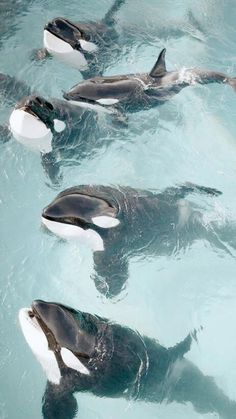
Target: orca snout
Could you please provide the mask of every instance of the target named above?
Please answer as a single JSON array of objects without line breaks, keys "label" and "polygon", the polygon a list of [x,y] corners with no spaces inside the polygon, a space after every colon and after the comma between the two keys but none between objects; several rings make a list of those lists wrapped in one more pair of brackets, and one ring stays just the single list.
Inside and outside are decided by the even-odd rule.
[{"label": "orca snout", "polygon": [[26,100],[26,106],[31,107],[37,106],[41,108],[46,108],[50,111],[53,111],[54,108],[52,104],[46,100],[39,96],[34,96],[36,97],[31,97]]},{"label": "orca snout", "polygon": [[42,300],[34,300],[31,305],[31,309],[32,315],[34,315],[37,319],[41,321],[52,331],[56,328],[57,323],[60,324],[63,310],[58,303],[46,302]]},{"label": "orca snout", "polygon": [[34,300],[31,305],[32,313],[37,316],[39,316],[41,318],[46,311],[48,311],[48,309],[49,303],[46,302],[42,300]]}]

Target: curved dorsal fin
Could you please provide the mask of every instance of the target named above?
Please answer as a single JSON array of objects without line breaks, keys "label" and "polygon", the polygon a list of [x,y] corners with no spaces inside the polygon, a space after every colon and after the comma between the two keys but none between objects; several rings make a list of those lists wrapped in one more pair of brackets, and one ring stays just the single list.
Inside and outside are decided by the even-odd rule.
[{"label": "curved dorsal fin", "polygon": [[164,48],[160,53],[156,62],[154,66],[150,72],[151,73],[149,73],[151,77],[159,77],[164,75],[167,71],[166,69],[165,58],[166,49]]}]

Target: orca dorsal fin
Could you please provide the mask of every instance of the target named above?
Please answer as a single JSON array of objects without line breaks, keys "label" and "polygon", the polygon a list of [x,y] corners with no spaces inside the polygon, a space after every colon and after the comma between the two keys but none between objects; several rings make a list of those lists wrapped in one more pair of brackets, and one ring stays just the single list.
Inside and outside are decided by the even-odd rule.
[{"label": "orca dorsal fin", "polygon": [[160,53],[156,62],[154,66],[150,72],[151,73],[149,73],[151,77],[158,77],[162,76],[167,72],[166,67],[165,58],[166,48],[164,48]]}]

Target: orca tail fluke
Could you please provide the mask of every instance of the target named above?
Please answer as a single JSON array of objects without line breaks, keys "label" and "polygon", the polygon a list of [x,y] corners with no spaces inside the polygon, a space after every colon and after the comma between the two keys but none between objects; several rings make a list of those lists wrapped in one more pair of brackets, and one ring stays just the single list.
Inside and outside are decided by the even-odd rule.
[{"label": "orca tail fluke", "polygon": [[198,41],[203,42],[204,42],[205,38],[206,32],[201,24],[197,19],[191,10],[188,10],[187,15],[186,17],[187,21],[186,31],[189,35],[191,37]]},{"label": "orca tail fluke", "polygon": [[121,6],[125,3],[125,0],[115,0],[114,4],[112,6],[108,11],[105,16],[103,20],[107,25],[111,25],[115,23],[115,15],[119,10]]},{"label": "orca tail fluke", "polygon": [[212,413],[221,419],[231,419],[236,418],[236,402],[230,399],[216,384],[213,378],[209,376],[205,376],[195,365],[186,359],[184,358],[177,363],[176,362],[176,367],[178,374],[176,372],[170,377],[171,385],[171,390],[169,394],[171,395],[170,401],[175,401],[183,403],[190,402],[196,411],[202,414]]},{"label": "orca tail fluke", "polygon": [[229,78],[228,83],[234,90],[236,93],[236,77],[231,77],[233,78]]},{"label": "orca tail fluke", "polygon": [[9,126],[4,125],[2,126],[0,126],[0,143],[4,143],[8,142],[11,138],[11,133],[8,127]]}]

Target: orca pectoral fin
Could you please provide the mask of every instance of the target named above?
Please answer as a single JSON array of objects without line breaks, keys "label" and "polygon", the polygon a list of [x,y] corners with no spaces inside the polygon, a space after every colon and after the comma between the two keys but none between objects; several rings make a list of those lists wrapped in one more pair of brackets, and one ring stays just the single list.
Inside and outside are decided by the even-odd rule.
[{"label": "orca pectoral fin", "polygon": [[44,419],[71,419],[75,418],[78,409],[77,402],[74,396],[73,397],[73,392],[63,388],[63,386],[54,384],[47,382],[46,389],[42,401],[42,414]]},{"label": "orca pectoral fin", "polygon": [[160,53],[156,62],[154,66],[150,72],[151,73],[149,73],[151,77],[160,77],[164,75],[167,72],[166,67],[165,59],[166,49],[164,48]]},{"label": "orca pectoral fin", "polygon": [[14,77],[3,73],[0,73],[0,93],[8,102],[11,106],[15,106],[15,102],[21,100],[23,96],[28,96],[34,93],[28,85],[24,82],[20,80],[18,80]]},{"label": "orca pectoral fin", "polygon": [[94,265],[95,273],[93,277],[97,290],[108,298],[112,298],[117,296],[124,288],[126,282],[128,278],[128,261],[127,257],[117,253],[111,254],[109,252],[104,251],[100,252],[94,252]]},{"label": "orca pectoral fin", "polygon": [[41,154],[41,159],[43,168],[46,174],[49,178],[53,185],[59,186],[61,183],[62,179],[62,175],[60,172],[60,165],[55,155],[55,153],[51,152],[49,153]]},{"label": "orca pectoral fin", "polygon": [[0,143],[4,143],[8,142],[11,138],[11,133],[7,125],[2,125],[4,126],[0,126]]},{"label": "orca pectoral fin", "polygon": [[186,353],[190,351],[193,340],[197,341],[197,331],[195,330],[192,331],[194,332],[189,333],[185,339],[173,347],[168,349],[171,355],[171,357],[173,360],[174,361],[179,358],[182,358]]},{"label": "orca pectoral fin", "polygon": [[33,49],[30,54],[30,57],[31,61],[42,61],[50,57],[51,57],[46,48],[42,48],[40,49]]},{"label": "orca pectoral fin", "polygon": [[178,187],[171,187],[164,190],[163,194],[166,195],[175,200],[177,200],[185,198],[188,194],[192,193],[196,193],[205,194],[211,196],[218,196],[222,194],[222,192],[214,188],[207,187],[196,184],[190,182],[186,182],[185,184],[177,186]]},{"label": "orca pectoral fin", "polygon": [[236,77],[231,77],[233,78],[229,78],[228,83],[233,89],[236,93]]}]

